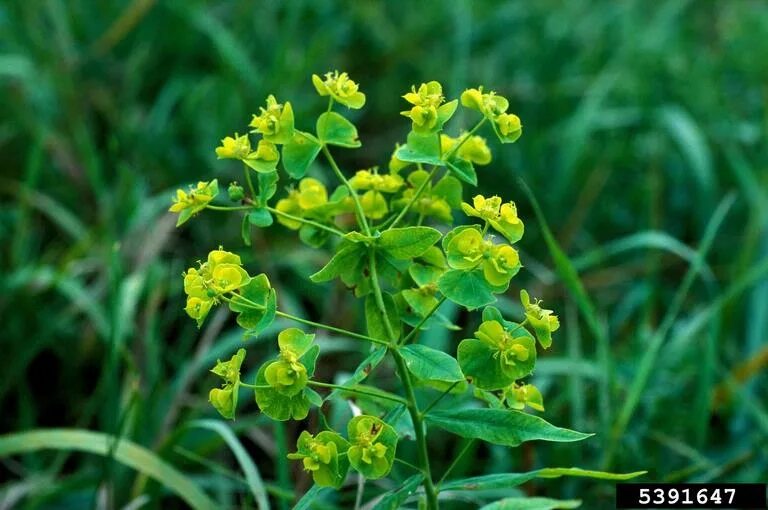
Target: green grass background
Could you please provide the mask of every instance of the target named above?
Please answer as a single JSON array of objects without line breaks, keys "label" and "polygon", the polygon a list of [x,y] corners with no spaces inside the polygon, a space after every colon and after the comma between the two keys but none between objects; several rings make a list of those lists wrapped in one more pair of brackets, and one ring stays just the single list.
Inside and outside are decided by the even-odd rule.
[{"label": "green grass background", "polygon": [[[218,140],[244,126],[269,92],[292,101],[300,126],[307,127],[324,106],[310,84],[310,74],[346,69],[368,95],[366,109],[354,114],[365,148],[340,155],[347,171],[387,162],[391,149],[408,131],[400,95],[413,85],[436,78],[454,98],[466,87],[482,84],[506,95],[525,126],[523,138],[513,146],[494,146],[495,163],[480,170],[481,190],[515,200],[528,228],[521,245],[525,269],[513,282],[513,289],[525,285],[560,313],[563,325],[550,352],[542,355],[535,379],[544,391],[548,422],[598,434],[585,442],[565,445],[527,444],[515,450],[483,446],[472,450],[456,467],[455,476],[573,465],[622,471],[649,470],[645,481],[768,481],[768,90],[768,4],[760,1],[421,1],[297,1],[10,0],[0,4],[0,433],[55,427],[83,428],[120,437],[152,450],[224,507],[255,508],[265,489],[279,509],[310,486],[303,473],[283,459],[299,430],[298,424],[275,425],[258,417],[252,404],[225,428],[202,420],[216,417],[205,399],[214,379],[206,372],[216,358],[227,356],[242,343],[231,316],[215,313],[200,332],[183,313],[182,271],[215,247],[240,248],[239,219],[210,213],[177,230],[166,209],[175,188],[216,175],[223,184],[238,176],[239,168],[214,159]],[[0,440],[0,451],[36,450],[0,459],[0,506],[28,508],[180,508],[184,505],[163,486],[142,476],[110,446],[105,456],[35,448],[34,436]],[[250,272],[267,271],[277,288],[282,308],[317,319],[332,316],[346,295],[341,288],[311,288],[306,278],[328,255],[298,245],[294,236],[278,226],[255,233],[253,250],[245,252]],[[585,508],[610,508],[613,484],[558,479],[525,485],[524,493],[585,500]],[[359,346],[327,341],[324,376],[355,367],[343,353]],[[439,475],[464,443],[435,434],[433,461]],[[521,176],[533,191],[553,234],[549,239],[518,182]],[[460,337],[433,332],[424,340],[449,350]],[[248,369],[270,352],[267,341],[250,346]],[[353,308],[336,323],[360,328],[359,316]],[[353,486],[337,499],[338,508],[351,508]],[[514,315],[514,290],[500,306]],[[457,317],[471,331],[477,318]],[[369,497],[388,486],[369,484]],[[398,467],[395,481],[411,474]]]}]

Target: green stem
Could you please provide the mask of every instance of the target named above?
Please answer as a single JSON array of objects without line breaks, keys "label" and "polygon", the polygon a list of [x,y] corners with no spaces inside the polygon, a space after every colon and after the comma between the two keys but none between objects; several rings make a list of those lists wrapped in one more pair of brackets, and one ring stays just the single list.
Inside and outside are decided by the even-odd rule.
[{"label": "green stem", "polygon": [[455,458],[452,463],[445,472],[439,481],[437,485],[440,486],[462,458],[474,443],[475,439],[470,439],[459,454]]},{"label": "green stem", "polygon": [[413,422],[418,452],[419,463],[424,474],[424,486],[426,497],[428,510],[438,510],[437,490],[432,479],[429,458],[425,427],[423,419],[418,407],[413,386],[407,366],[402,356],[396,348],[390,348],[389,352],[391,353],[395,361],[396,367],[405,391],[408,402],[407,408]]},{"label": "green stem", "polygon": [[244,164],[244,170],[246,182],[248,187],[251,194],[251,199],[255,201],[257,198],[257,194],[251,178],[250,172],[250,168]]},{"label": "green stem", "polygon": [[435,407],[445,396],[449,394],[451,390],[457,386],[461,381],[456,381],[443,392],[431,403],[420,413],[423,417],[427,415],[429,411]]},{"label": "green stem", "polygon": [[456,153],[461,146],[486,122],[487,119],[484,116],[469,132],[465,134],[463,138],[453,147],[444,155],[440,158],[444,161],[448,160],[452,156]]},{"label": "green stem", "polygon": [[[367,341],[389,347],[389,343],[383,340],[364,335],[332,326],[308,320],[278,310],[274,313],[278,316],[303,324],[317,328],[335,332],[348,337]],[[239,294],[233,294],[234,298],[228,298],[222,295],[222,299],[227,302],[246,305],[258,310],[265,310],[264,306],[250,300]]]},{"label": "green stem", "polygon": [[251,210],[254,208],[251,206],[226,206],[206,205],[206,209],[218,211],[234,211]]},{"label": "green stem", "polygon": [[422,193],[426,187],[427,184],[431,182],[431,180],[438,168],[438,167],[434,165],[428,176],[421,184],[409,201],[390,225],[388,229],[394,228],[402,219],[407,213],[412,206],[419,198]]},{"label": "green stem", "polygon": [[266,209],[272,213],[294,221],[302,223],[313,226],[316,228],[329,232],[335,235],[343,237],[345,233],[339,230],[329,226],[310,220],[304,218],[280,211],[274,208],[267,206]]},{"label": "green stem", "polygon": [[[419,409],[409,371],[404,359],[400,353],[397,345],[389,346],[389,351],[394,359],[398,373],[404,388],[407,400],[407,408],[413,422],[418,451],[418,457],[424,477],[424,485],[428,510],[438,510],[437,493],[431,475],[425,425]],[[375,252],[372,248],[369,252],[371,278],[376,304],[383,318],[385,329],[389,338],[394,338],[394,333],[388,317],[381,288],[378,279],[375,257]]]},{"label": "green stem", "polygon": [[380,393],[369,391],[363,389],[333,384],[309,380],[308,384],[313,386],[332,389],[336,389],[342,391],[391,401],[401,404],[406,405],[409,403],[404,399],[395,395],[380,394]]},{"label": "green stem", "polygon": [[242,381],[240,381],[240,385],[247,388],[256,389],[268,389],[272,387],[268,385],[254,385],[246,383]]},{"label": "green stem", "polygon": [[421,320],[402,340],[399,345],[404,345],[417,334],[420,329],[426,322],[439,308],[446,300],[447,298],[446,296],[442,296],[435,306],[424,316]]},{"label": "green stem", "polygon": [[325,144],[322,144],[322,150],[333,170],[336,175],[348,189],[354,202],[356,210],[358,222],[363,229],[366,235],[370,236],[371,234],[364,212],[357,193],[343,174],[335,161],[335,160]]}]

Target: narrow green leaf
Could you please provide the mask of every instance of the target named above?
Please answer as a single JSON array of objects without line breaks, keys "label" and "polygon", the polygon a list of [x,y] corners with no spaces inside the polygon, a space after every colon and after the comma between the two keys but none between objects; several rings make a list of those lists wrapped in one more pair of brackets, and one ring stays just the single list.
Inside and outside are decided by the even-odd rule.
[{"label": "narrow green leaf", "polygon": [[477,185],[477,175],[471,162],[456,158],[455,158],[445,163],[452,173],[461,180],[475,186]]},{"label": "narrow green leaf", "polygon": [[402,348],[400,352],[404,359],[407,367],[417,378],[427,381],[441,381],[450,383],[464,380],[464,376],[456,359],[445,353],[424,345],[418,344],[412,344]]},{"label": "narrow green leaf", "polygon": [[557,442],[570,442],[582,440],[593,435],[557,427],[538,417],[514,410],[488,409],[460,409],[430,413],[426,418],[430,423],[462,437],[478,439],[496,444],[507,446],[517,446],[523,442],[533,440],[543,440]]},{"label": "narrow green leaf", "polygon": [[315,137],[307,133],[297,131],[291,140],[283,146],[282,158],[284,167],[286,171],[292,178],[297,179],[303,178],[309,167],[317,156],[321,149],[321,144]]},{"label": "narrow green leaf", "polygon": [[480,508],[480,510],[545,510],[568,509],[578,508],[581,504],[581,500],[558,500],[547,498],[536,497],[530,498],[523,498],[516,497],[512,498],[506,498]]},{"label": "narrow green leaf", "polygon": [[384,494],[375,506],[376,510],[398,510],[420,485],[425,477],[421,474],[416,474],[405,480],[399,487]]},{"label": "narrow green leaf", "polygon": [[316,124],[317,132],[320,141],[327,144],[350,148],[356,148],[361,146],[358,136],[357,128],[347,119],[335,112],[326,112],[319,116]]},{"label": "narrow green leaf", "polygon": [[212,420],[196,420],[189,423],[187,426],[207,429],[216,432],[226,442],[242,469],[249,487],[260,510],[269,510],[270,506],[265,486],[258,469],[250,455],[245,449],[240,441],[228,425],[220,421]]},{"label": "narrow green leaf", "polygon": [[377,246],[385,250],[393,257],[397,259],[411,259],[422,255],[441,238],[441,233],[432,227],[414,226],[415,227],[394,228],[384,231],[378,241]]},{"label": "narrow green leaf", "polygon": [[322,487],[317,485],[313,485],[302,497],[293,508],[293,510],[309,510],[313,508],[313,502],[334,491],[331,487]]},{"label": "narrow green leaf", "polygon": [[[387,350],[385,347],[376,347],[360,364],[355,370],[350,378],[343,383],[344,386],[348,386],[357,384],[363,381],[380,363],[385,357]],[[326,398],[326,400],[333,398],[341,391],[335,388]]]},{"label": "narrow green leaf", "polygon": [[154,479],[179,496],[194,509],[215,510],[221,506],[199,489],[197,483],[193,481],[160,458],[157,454],[126,439],[120,439],[101,433],[77,429],[36,429],[34,430],[0,436],[0,457],[33,452],[43,449],[48,449],[86,452],[104,456],[109,455],[117,461]]},{"label": "narrow green leaf", "polygon": [[366,251],[366,247],[359,243],[342,245],[327,264],[322,269],[310,276],[310,280],[317,283],[329,281],[349,271],[351,267],[356,267],[361,258],[365,256]]},{"label": "narrow green leaf", "polygon": [[646,471],[621,474],[598,471],[586,470],[578,468],[545,468],[538,470],[522,473],[514,473],[494,474],[474,477],[446,482],[441,486],[441,490],[468,491],[475,491],[497,489],[507,489],[515,487],[535,478],[558,478],[564,476],[580,477],[619,481],[628,480],[643,475]]}]

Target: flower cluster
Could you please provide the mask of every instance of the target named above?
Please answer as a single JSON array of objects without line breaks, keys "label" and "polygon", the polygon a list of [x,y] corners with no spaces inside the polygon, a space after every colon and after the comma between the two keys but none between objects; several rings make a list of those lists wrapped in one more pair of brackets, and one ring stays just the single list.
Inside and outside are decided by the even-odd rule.
[{"label": "flower cluster", "polygon": [[248,284],[250,280],[248,273],[243,269],[241,260],[238,255],[220,249],[209,252],[208,260],[197,268],[189,268],[184,275],[184,288],[187,298],[185,310],[189,316],[197,321],[198,326],[202,324],[213,305],[217,303],[220,296],[234,291]]},{"label": "flower cluster", "polygon": [[353,190],[358,191],[366,191],[360,198],[363,210],[366,216],[372,219],[380,219],[390,211],[383,193],[392,194],[400,190],[404,183],[403,179],[398,175],[394,174],[378,174],[375,168],[370,170],[359,170],[349,181]]},{"label": "flower cluster", "polygon": [[218,181],[215,179],[209,182],[202,181],[197,183],[195,187],[190,187],[188,191],[178,189],[175,197],[169,211],[175,213],[179,213],[176,226],[179,226],[187,221],[193,216],[205,208],[218,194]]},{"label": "flower cluster", "polygon": [[325,73],[324,79],[315,74],[312,77],[312,83],[320,96],[329,96],[341,104],[354,109],[359,109],[363,107],[366,99],[364,94],[359,91],[359,86],[355,81],[351,80],[346,72],[339,73],[338,71]]},{"label": "flower cluster", "polygon": [[462,105],[478,111],[491,121],[495,131],[499,138],[503,143],[510,143],[515,141],[522,135],[522,125],[518,116],[507,112],[509,105],[509,101],[505,98],[492,91],[487,93],[483,93],[483,87],[479,87],[465,90],[462,94],[461,99]]}]

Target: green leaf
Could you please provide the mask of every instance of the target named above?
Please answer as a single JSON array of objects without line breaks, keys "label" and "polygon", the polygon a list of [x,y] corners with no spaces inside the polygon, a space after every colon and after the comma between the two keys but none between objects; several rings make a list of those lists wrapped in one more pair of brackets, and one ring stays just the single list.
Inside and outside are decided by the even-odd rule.
[{"label": "green leaf", "polygon": [[[372,370],[376,368],[385,357],[387,350],[384,346],[380,347],[376,347],[360,364],[355,370],[350,378],[343,383],[343,386],[353,386],[361,382],[369,375]],[[339,389],[334,389],[324,400],[328,400],[338,395],[340,391]]]},{"label": "green leaf", "polygon": [[432,293],[425,293],[418,290],[410,289],[406,289],[401,292],[401,294],[407,306],[414,313],[420,317],[426,317],[438,302]]},{"label": "green leaf", "polygon": [[400,352],[404,359],[407,367],[418,379],[429,381],[441,381],[450,383],[454,382],[463,381],[464,377],[457,361],[450,355],[427,346],[419,344],[412,344],[402,348]]},{"label": "green leaf", "polygon": [[247,214],[243,216],[241,224],[241,237],[243,241],[244,245],[249,247],[251,246],[250,223]]},{"label": "green leaf", "polygon": [[309,167],[317,156],[321,149],[321,144],[315,137],[310,134],[297,131],[291,140],[284,145],[282,151],[283,161],[283,165],[287,173],[294,179],[300,179],[305,175]]},{"label": "green leaf", "polygon": [[254,390],[255,400],[262,412],[271,418],[278,421],[285,421],[290,419],[299,420],[306,418],[313,401],[318,401],[314,398],[310,398],[307,392],[308,388],[305,388],[300,392],[292,396],[283,395],[275,389],[270,387],[263,387],[268,385],[267,381],[264,374],[269,363],[264,363],[258,371],[255,384],[261,387]]},{"label": "green leaf", "polygon": [[452,117],[456,110],[458,105],[458,100],[452,100],[438,107],[437,112],[437,123],[438,129],[442,129],[443,125]]},{"label": "green leaf", "polygon": [[316,507],[312,504],[321,499],[323,495],[335,492],[332,488],[319,486],[320,485],[313,485],[300,499],[293,508],[293,510],[310,510]]},{"label": "green leaf", "polygon": [[449,175],[447,175],[437,182],[433,188],[431,194],[434,196],[442,198],[448,203],[451,208],[460,208],[462,200],[462,186],[459,180]]},{"label": "green leaf", "polygon": [[416,474],[405,480],[399,487],[384,494],[375,506],[376,510],[396,510],[400,509],[402,505],[416,490],[421,484],[424,478],[424,476],[420,474]]},{"label": "green leaf", "polygon": [[557,442],[570,442],[582,440],[593,435],[557,427],[538,417],[514,410],[486,409],[460,409],[435,412],[428,415],[427,419],[430,423],[462,437],[477,439],[505,446],[517,446],[526,441],[535,440],[543,440]]},{"label": "green leaf", "polygon": [[514,473],[494,474],[449,481],[441,485],[441,490],[466,491],[476,491],[498,489],[508,489],[518,486],[535,478],[558,478],[564,476],[568,476],[620,481],[628,480],[647,473],[643,471],[621,474],[598,471],[586,470],[578,468],[546,468],[524,473]]},{"label": "green leaf", "polygon": [[393,257],[397,259],[411,259],[422,255],[441,238],[441,233],[432,227],[415,226],[413,227],[395,228],[389,229],[383,232],[377,242],[377,246],[385,250]]},{"label": "green leaf", "polygon": [[338,250],[326,265],[322,269],[310,276],[311,281],[317,283],[328,281],[342,275],[349,274],[350,270],[359,264],[361,260],[365,258],[367,251],[365,245],[358,243],[351,243],[347,244],[341,243]]},{"label": "green leaf", "polygon": [[273,218],[270,212],[265,208],[258,208],[260,209],[255,209],[247,214],[250,225],[251,224],[258,227],[267,227],[273,224]]},{"label": "green leaf", "polygon": [[268,200],[274,196],[277,190],[277,183],[279,179],[278,172],[276,171],[269,173],[260,173],[257,175],[258,189],[259,187],[258,204],[262,207],[266,207]]},{"label": "green leaf", "polygon": [[316,248],[320,248],[327,242],[330,237],[330,233],[326,230],[320,229],[311,225],[303,224],[299,230],[299,237],[302,242],[311,247]]},{"label": "green leaf", "polygon": [[549,498],[536,497],[530,498],[525,498],[516,497],[512,498],[507,498],[481,507],[480,510],[545,510],[568,509],[578,508],[581,504],[581,500],[557,500]]},{"label": "green leaf", "polygon": [[496,301],[495,297],[492,293],[493,288],[488,284],[479,270],[468,271],[458,270],[450,270],[442,275],[438,281],[438,288],[448,299],[471,310],[487,305]]},{"label": "green leaf", "polygon": [[237,296],[233,296],[232,300],[229,304],[230,310],[238,313],[237,322],[246,332],[246,336],[257,336],[273,322],[276,311],[276,293],[272,288],[266,275],[262,273],[252,278],[247,285],[239,289],[239,295],[251,302],[264,307],[263,309],[258,309],[243,300],[239,301]]},{"label": "green leaf", "polygon": [[245,449],[240,441],[230,427],[226,424],[220,421],[214,420],[195,420],[186,426],[207,429],[217,433],[223,439],[234,455],[244,474],[249,487],[256,503],[260,509],[269,510],[270,506],[265,486],[258,469],[251,456]]},{"label": "green leaf", "polygon": [[446,165],[441,159],[439,138],[437,134],[422,135],[411,131],[408,136],[406,145],[399,147],[395,153],[395,157],[406,162],[429,164],[440,166]]},{"label": "green leaf", "polygon": [[327,144],[350,148],[356,148],[361,146],[361,142],[358,139],[358,133],[356,127],[348,120],[336,112],[326,112],[319,116],[316,124],[317,132],[320,141]]},{"label": "green leaf", "polygon": [[365,314],[368,333],[369,336],[383,340],[396,341],[400,336],[402,328],[399,312],[393,298],[389,293],[383,292],[382,295],[386,316],[394,336],[390,337],[386,326],[384,322],[385,318],[378,307],[374,294],[369,294],[365,301]]},{"label": "green leaf", "polygon": [[446,162],[447,166],[452,173],[461,180],[475,186],[477,185],[477,175],[471,162],[456,158]]},{"label": "green leaf", "polygon": [[255,171],[260,174],[270,174],[275,172],[277,165],[279,161],[279,158],[272,161],[266,161],[262,160],[245,158],[246,159],[242,159],[243,163]]},{"label": "green leaf", "polygon": [[222,506],[211,499],[199,488],[199,484],[188,477],[163,460],[155,453],[127,439],[90,431],[74,429],[37,429],[29,431],[0,436],[0,457],[22,454],[47,449],[70,451],[79,451],[106,456],[157,481],[176,494],[195,510],[214,510]]}]

